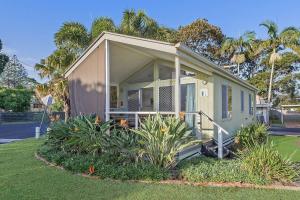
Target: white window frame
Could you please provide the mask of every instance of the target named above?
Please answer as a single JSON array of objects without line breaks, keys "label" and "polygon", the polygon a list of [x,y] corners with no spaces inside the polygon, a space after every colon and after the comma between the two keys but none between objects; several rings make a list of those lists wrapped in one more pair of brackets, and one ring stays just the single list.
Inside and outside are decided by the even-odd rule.
[{"label": "white window frame", "polygon": [[[232,119],[233,107],[233,93],[232,86],[231,86],[228,84],[222,84],[221,87],[221,98],[222,96],[221,101],[221,118],[224,120]],[[227,88],[226,89],[226,96],[225,101],[226,99],[225,107],[226,117],[223,116],[223,87]],[[231,111],[229,111],[229,87],[231,90]]]}]

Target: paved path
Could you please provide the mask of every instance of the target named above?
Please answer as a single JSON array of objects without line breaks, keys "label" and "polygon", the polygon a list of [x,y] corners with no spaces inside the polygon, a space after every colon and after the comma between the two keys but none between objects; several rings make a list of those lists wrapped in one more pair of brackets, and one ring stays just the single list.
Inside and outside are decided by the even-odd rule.
[{"label": "paved path", "polygon": [[276,135],[299,135],[300,137],[300,128],[294,128],[278,127],[272,127],[267,130],[271,133],[269,134]]},{"label": "paved path", "polygon": [[[35,127],[39,126],[39,123],[35,122],[31,122],[33,123],[26,123],[4,124],[0,124],[0,143],[6,143],[11,141],[23,139],[33,137],[35,136]],[[43,125],[41,131],[41,133],[45,133],[45,131],[47,127],[46,125]]]}]

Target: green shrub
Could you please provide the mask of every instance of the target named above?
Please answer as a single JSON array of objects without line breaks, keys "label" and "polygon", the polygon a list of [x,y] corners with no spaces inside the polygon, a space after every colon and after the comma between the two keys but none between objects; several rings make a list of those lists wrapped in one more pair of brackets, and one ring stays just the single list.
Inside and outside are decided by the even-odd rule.
[{"label": "green shrub", "polygon": [[15,88],[17,89],[5,88],[1,88],[0,86],[0,108],[6,110],[11,110],[14,112],[22,112],[27,111],[30,107],[30,102],[33,95],[33,91],[28,89],[21,89]]},{"label": "green shrub", "polygon": [[47,136],[46,144],[56,149],[77,154],[89,154],[98,155],[104,152],[111,152],[111,154],[118,154],[121,156],[130,155],[130,148],[136,144],[136,136],[129,131],[123,128],[112,126],[110,121],[108,122],[100,122],[96,120],[96,117],[88,116],[78,116],[70,119],[66,122],[61,121],[55,122],[50,126],[50,130]]},{"label": "green shrub", "polygon": [[185,161],[181,164],[179,166],[180,173],[180,177],[185,180],[193,182],[244,182],[258,184],[265,184],[266,180],[257,176],[249,175],[246,171],[242,170],[240,160],[220,160],[212,158],[205,157],[201,157]]},{"label": "green shrub", "polygon": [[199,144],[201,141],[197,140],[192,134],[192,132],[184,122],[174,117],[169,117],[163,118],[159,115],[155,115],[157,116],[152,116],[145,119],[144,123],[141,123],[141,127],[139,129],[131,130],[140,136],[138,142],[140,146],[138,152],[140,158],[147,161],[156,166],[166,168],[170,168],[176,166],[176,154],[183,150],[185,148],[195,144]]},{"label": "green shrub", "polygon": [[288,159],[282,157],[277,150],[275,150],[272,144],[266,143],[268,144],[256,145],[246,151],[242,152],[240,156],[242,164],[242,168],[250,174],[250,175],[262,177],[267,180],[272,181],[279,181],[284,183],[288,182],[292,182],[300,174],[294,168],[292,162]]},{"label": "green shrub", "polygon": [[267,142],[268,133],[267,131],[267,127],[263,124],[259,123],[255,123],[248,126],[244,127],[243,127],[237,131],[235,139],[236,145],[237,143],[238,148],[243,149],[249,147],[255,146],[257,144],[263,144]]},{"label": "green shrub", "polygon": [[121,164],[114,161],[114,158],[107,154],[105,154],[98,156],[94,156],[90,154],[80,155],[67,153],[60,151],[56,151],[56,150],[45,145],[44,145],[39,149],[38,153],[43,157],[49,161],[58,165],[60,165],[74,173],[89,173],[89,167],[94,166],[95,171],[93,175],[97,175],[103,178],[108,178],[122,180],[160,180],[167,179],[170,175],[168,170],[160,168],[156,166],[150,164],[144,163],[129,163]]}]

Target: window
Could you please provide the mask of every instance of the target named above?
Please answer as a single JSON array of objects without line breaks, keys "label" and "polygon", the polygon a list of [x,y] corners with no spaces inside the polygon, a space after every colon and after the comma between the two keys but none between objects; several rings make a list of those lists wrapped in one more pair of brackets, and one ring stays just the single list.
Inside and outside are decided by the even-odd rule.
[{"label": "window", "polygon": [[253,99],[252,94],[249,94],[249,102],[248,100],[249,106],[249,114],[252,115],[253,115],[253,108],[254,110],[253,105]]},{"label": "window", "polygon": [[244,91],[241,91],[241,112],[244,112]]},{"label": "window", "polygon": [[231,86],[226,85],[222,85],[222,119],[231,118],[232,114],[232,90]]}]

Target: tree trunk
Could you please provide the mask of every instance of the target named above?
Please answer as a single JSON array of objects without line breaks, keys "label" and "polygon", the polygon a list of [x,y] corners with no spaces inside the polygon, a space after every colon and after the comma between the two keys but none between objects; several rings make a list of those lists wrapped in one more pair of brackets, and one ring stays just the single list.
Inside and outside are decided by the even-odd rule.
[{"label": "tree trunk", "polygon": [[274,69],[275,61],[272,62],[271,72],[269,85],[268,96],[268,103],[271,103],[272,87],[273,77]]},{"label": "tree trunk", "polygon": [[70,105],[70,100],[66,95],[64,98],[64,106],[65,120],[66,122],[70,117],[70,108],[71,110]]}]

